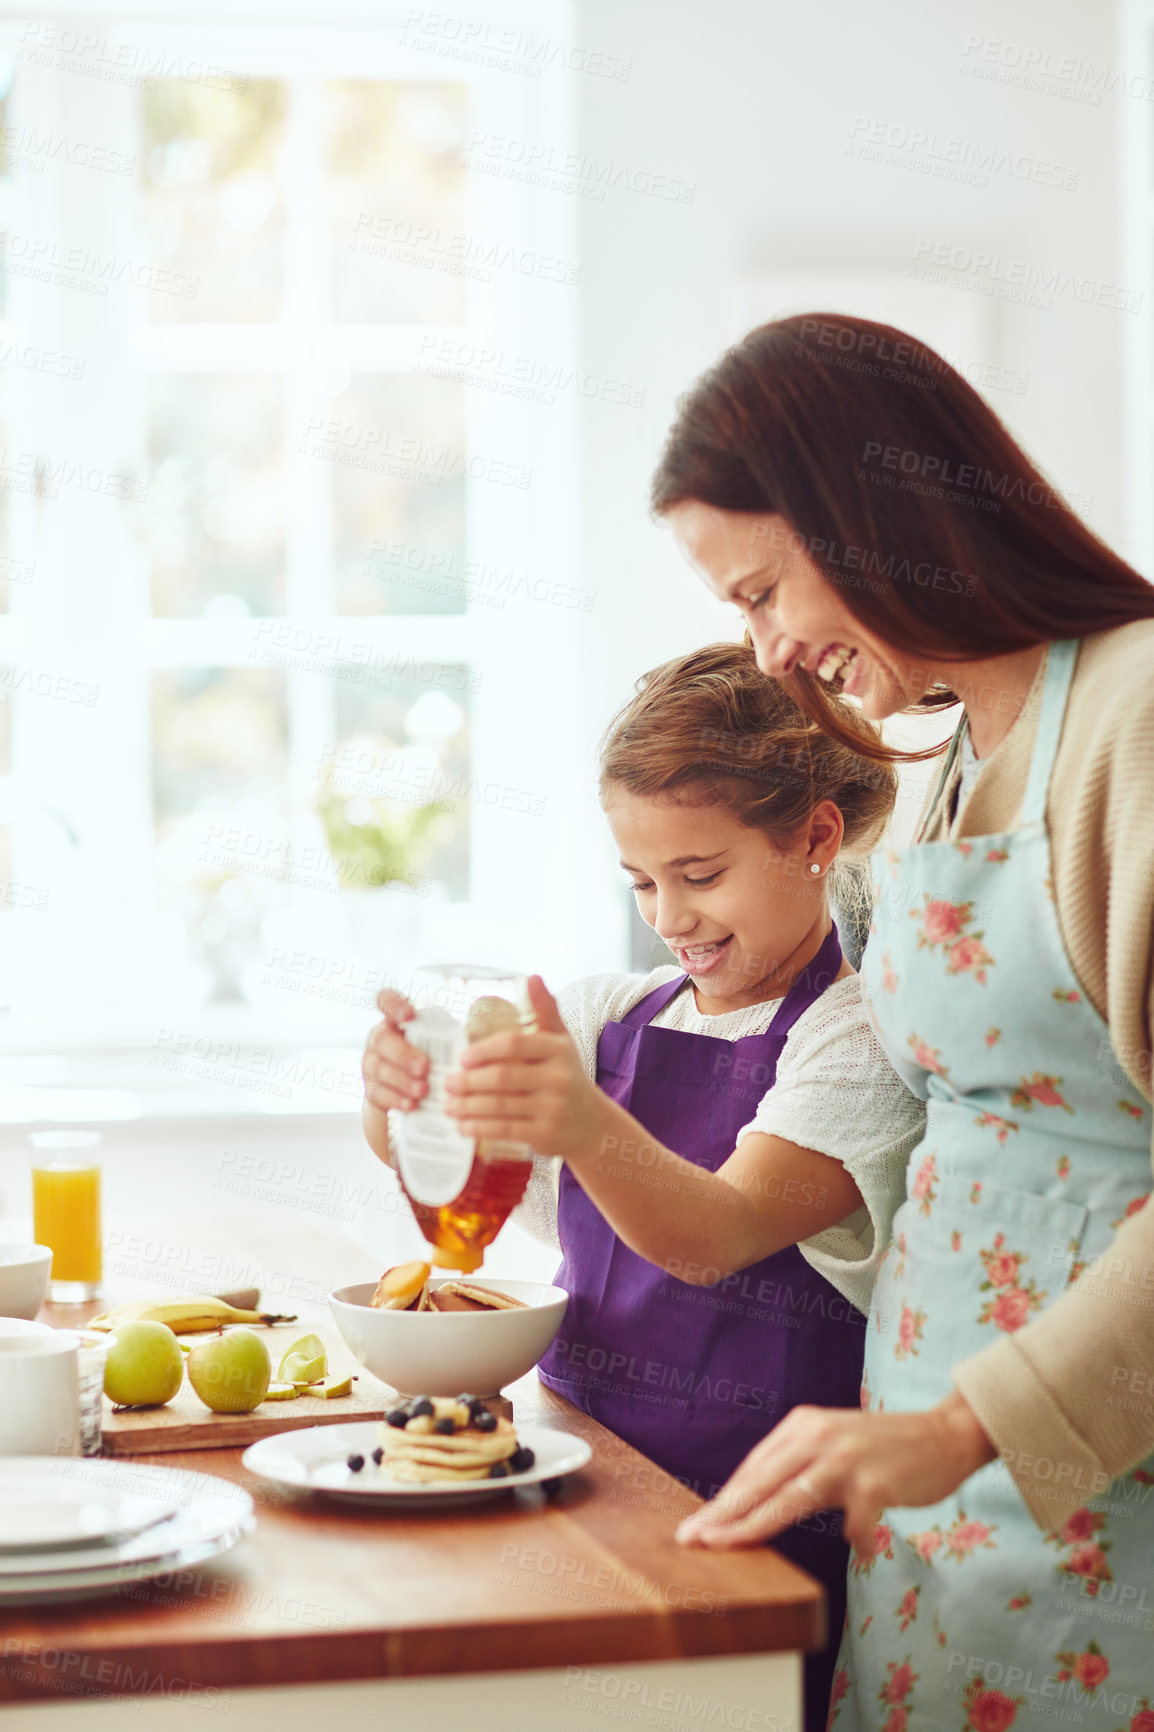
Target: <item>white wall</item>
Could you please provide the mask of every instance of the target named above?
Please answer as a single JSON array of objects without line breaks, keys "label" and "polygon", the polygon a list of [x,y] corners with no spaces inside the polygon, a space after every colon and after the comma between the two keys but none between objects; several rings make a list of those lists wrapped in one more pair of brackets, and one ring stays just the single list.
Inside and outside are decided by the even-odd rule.
[{"label": "white wall", "polygon": [[[735,285],[752,322],[798,306],[758,302],[749,280],[784,271],[874,271],[908,279],[919,240],[977,247],[1031,265],[1123,284],[1118,210],[1119,138],[1132,99],[1103,92],[1097,105],[1061,96],[1085,70],[1062,61],[1116,69],[1115,8],[1108,0],[970,0],[959,6],[887,0],[578,0],[577,37],[584,46],[633,61],[628,81],[578,77],[579,148],[599,160],[697,183],[691,205],[610,187],[602,202],[582,200],[583,365],[645,386],[642,410],[586,406],[582,455],[585,583],[598,591],[584,727],[591,737],[643,668],[713,637],[734,635],[730,619],[702,589],[646,514],[647,484],[678,394],[739,330]],[[960,331],[969,318],[974,355],[1029,374],[1025,393],[985,393],[1061,489],[1093,499],[1087,515],[1103,534],[1122,539],[1122,351],[1133,315],[1056,296],[1049,311],[1010,305],[973,292],[915,284]],[[997,171],[979,188],[846,154],[858,118],[926,131],[966,142],[979,154],[1001,147],[1077,171],[1075,190],[1034,184]],[[981,79],[961,70],[968,61],[999,71],[966,44],[973,38],[1050,56],[1042,92]]]},{"label": "white wall", "polygon": [[[647,518],[647,485],[678,395],[745,325],[806,304],[810,294],[850,302],[871,276],[874,298],[902,289],[894,317],[932,340],[946,330],[964,362],[995,361],[1028,377],[1024,393],[990,391],[990,399],[1060,486],[1092,501],[1087,515],[1107,536],[1123,540],[1123,360],[1137,318],[1059,296],[1043,311],[909,277],[919,243],[978,248],[1016,263],[1127,286],[1137,255],[1124,251],[1119,215],[1120,141],[1126,122],[1148,147],[1150,104],[1078,84],[1081,68],[1117,72],[1116,0],[693,0],[575,0],[554,10],[531,0],[456,0],[448,16],[469,15],[495,31],[497,10],[546,35],[550,58],[536,91],[548,123],[521,145],[540,148],[561,137],[572,104],[581,152],[612,181],[598,200],[580,174],[536,194],[559,232],[575,219],[581,266],[579,337],[583,370],[644,393],[641,406],[581,399],[579,514],[563,512],[552,526],[560,566],[580,542],[580,586],[597,594],[595,610],[549,621],[534,644],[541,666],[559,662],[558,634],[579,645],[581,679],[554,685],[555,715],[522,704],[510,757],[538,754],[557,856],[579,856],[581,895],[556,896],[549,867],[510,844],[510,875],[491,887],[495,947],[546,970],[554,983],[626,959],[626,897],[595,797],[594,747],[601,728],[645,667],[737,627],[681,564],[666,532]],[[1074,190],[1037,185],[997,170],[979,187],[852,155],[859,121],[923,131],[981,154],[1004,149],[1061,165],[1077,178]],[[403,35],[409,0],[335,0],[323,14],[315,0],[205,0],[200,17],[367,22],[389,43]],[[692,184],[691,203],[620,184],[623,177]],[[147,18],[187,15],[188,0],[134,0],[128,11]],[[1041,89],[1015,87],[997,60],[1030,58]],[[568,485],[568,447],[539,454]],[[526,65],[504,73],[511,94],[524,93]],[[103,0],[74,0],[69,15],[101,13]],[[30,15],[55,10],[52,0],[29,0]]]}]

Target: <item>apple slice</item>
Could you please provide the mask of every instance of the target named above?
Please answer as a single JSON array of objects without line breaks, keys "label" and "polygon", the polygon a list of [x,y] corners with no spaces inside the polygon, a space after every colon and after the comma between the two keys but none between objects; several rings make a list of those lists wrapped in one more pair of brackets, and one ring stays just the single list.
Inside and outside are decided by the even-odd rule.
[{"label": "apple slice", "polygon": [[343,1377],[327,1376],[320,1381],[307,1386],[300,1392],[306,1395],[327,1399],[350,1395],[353,1378],[352,1374],[347,1374]]},{"label": "apple slice", "polygon": [[326,1376],[328,1369],[327,1354],[323,1342],[313,1333],[298,1339],[288,1347],[282,1357],[277,1370],[277,1381],[302,1385],[318,1382]]}]

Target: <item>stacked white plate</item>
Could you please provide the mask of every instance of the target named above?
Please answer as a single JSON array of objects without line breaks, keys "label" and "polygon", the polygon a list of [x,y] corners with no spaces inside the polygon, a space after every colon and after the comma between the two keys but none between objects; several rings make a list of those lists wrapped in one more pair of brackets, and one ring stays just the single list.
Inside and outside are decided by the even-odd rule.
[{"label": "stacked white plate", "polygon": [[245,1491],[225,1480],[187,1470],[95,1458],[0,1457],[0,1606],[84,1598],[107,1593],[121,1584],[144,1581],[200,1564],[232,1547],[255,1527],[252,1499]]}]

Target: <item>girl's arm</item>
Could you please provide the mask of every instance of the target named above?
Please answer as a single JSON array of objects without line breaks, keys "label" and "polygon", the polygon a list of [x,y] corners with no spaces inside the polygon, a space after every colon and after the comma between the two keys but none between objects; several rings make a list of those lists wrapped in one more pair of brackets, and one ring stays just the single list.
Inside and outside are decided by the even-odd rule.
[{"label": "girl's arm", "polygon": [[448,1087],[449,1108],[467,1135],[528,1141],[538,1153],[564,1156],[578,1180],[625,1243],[641,1255],[691,1284],[708,1284],[841,1221],[862,1205],[858,1187],[838,1160],[774,1136],[750,1133],[717,1174],[705,1172],[654,1140],[638,1121],[590,1082],[550,995],[536,977],[530,985],[539,1032],[496,1036],[470,1047]]},{"label": "girl's arm", "polygon": [[570,1169],[619,1237],[635,1252],[690,1285],[709,1285],[842,1221],[863,1205],[859,1187],[837,1159],[774,1136],[750,1132],[716,1174],[703,1170],[656,1142],[628,1112],[601,1094],[600,1131],[592,1145],[566,1156]]},{"label": "girl's arm", "polygon": [[361,1107],[362,1127],[366,1140],[373,1152],[382,1163],[395,1170],[396,1162],[389,1136],[387,1112],[375,1106],[366,1094]]}]

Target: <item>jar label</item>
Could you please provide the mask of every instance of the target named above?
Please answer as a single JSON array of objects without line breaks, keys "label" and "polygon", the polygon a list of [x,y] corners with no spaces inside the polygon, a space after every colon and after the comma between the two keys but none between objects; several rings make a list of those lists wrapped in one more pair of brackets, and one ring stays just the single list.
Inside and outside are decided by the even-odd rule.
[{"label": "jar label", "polygon": [[416,1110],[392,1115],[392,1134],[397,1147],[400,1176],[411,1199],[425,1206],[439,1207],[452,1202],[466,1186],[475,1155],[475,1140],[462,1135],[445,1111],[445,1079],[456,1067],[468,1040],[463,1029],[449,1017],[424,1011],[406,1026],[405,1033],[410,1042],[429,1055],[428,1092]]}]

